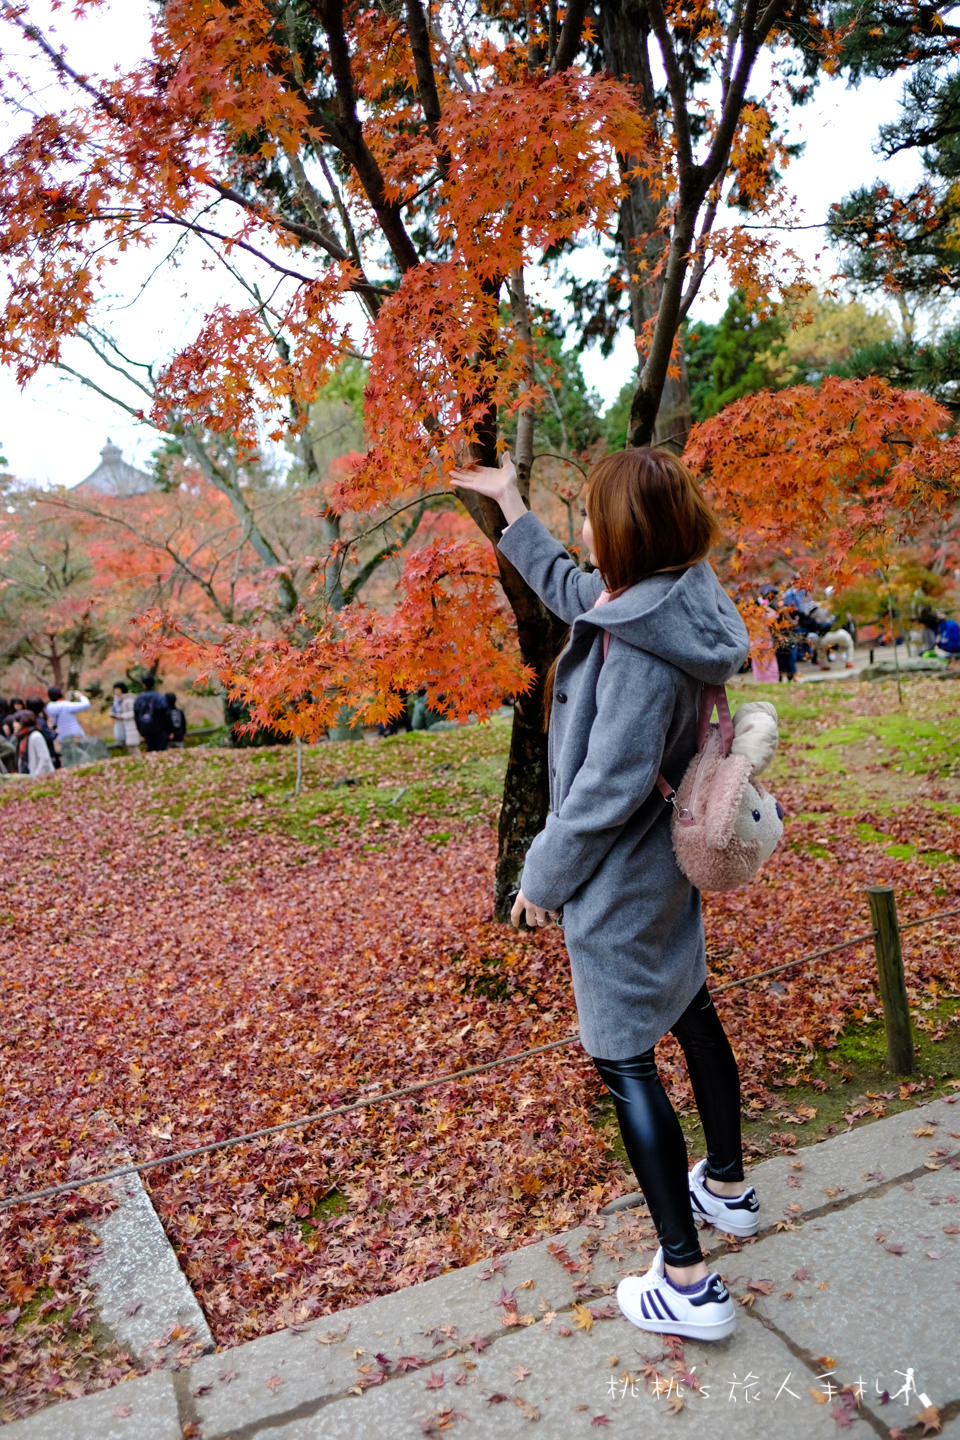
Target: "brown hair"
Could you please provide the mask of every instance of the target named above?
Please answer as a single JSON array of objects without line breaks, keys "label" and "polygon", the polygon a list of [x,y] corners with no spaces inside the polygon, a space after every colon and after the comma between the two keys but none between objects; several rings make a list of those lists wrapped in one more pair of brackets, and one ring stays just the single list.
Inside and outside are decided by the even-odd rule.
[{"label": "brown hair", "polygon": [[586,481],[585,503],[593,531],[597,565],[610,592],[629,587],[654,572],[686,568],[704,559],[720,535],[719,523],[690,471],[678,457],[663,449],[639,447],[605,456],[591,471]]},{"label": "brown hair", "polygon": [[[616,593],[657,572],[685,569],[704,559],[720,536],[719,523],[690,470],[672,452],[652,447],[635,447],[605,456],[589,472],[583,498],[591,525],[598,568],[608,591]],[[546,675],[544,697],[545,727],[549,720],[557,656]]]}]

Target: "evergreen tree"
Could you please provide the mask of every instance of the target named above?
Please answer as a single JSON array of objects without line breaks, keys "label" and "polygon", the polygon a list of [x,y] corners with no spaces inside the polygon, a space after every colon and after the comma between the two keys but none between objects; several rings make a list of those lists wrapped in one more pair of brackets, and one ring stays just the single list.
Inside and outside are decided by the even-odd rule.
[{"label": "evergreen tree", "polygon": [[723,315],[715,325],[696,323],[688,326],[684,335],[693,416],[695,423],[714,415],[735,400],[764,389],[776,388],[775,362],[782,349],[788,325],[781,311],[760,315],[748,309],[743,291],[737,289],[730,297]]}]

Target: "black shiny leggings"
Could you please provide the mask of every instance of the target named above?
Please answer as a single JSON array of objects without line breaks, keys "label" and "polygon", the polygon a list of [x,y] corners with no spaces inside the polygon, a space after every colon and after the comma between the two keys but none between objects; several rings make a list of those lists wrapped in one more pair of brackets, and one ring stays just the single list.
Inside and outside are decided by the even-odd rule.
[{"label": "black shiny leggings", "polygon": [[[666,1262],[680,1267],[694,1264],[703,1259],[689,1200],[687,1151],[682,1129],[660,1081],[652,1048],[632,1058],[613,1061],[593,1057],[601,1078],[613,1097],[624,1145],[654,1222]],[[737,1063],[705,984],[672,1028],[684,1054],[707,1145],[707,1175],[716,1180],[733,1181],[744,1179],[740,1123],[740,1089]]]}]

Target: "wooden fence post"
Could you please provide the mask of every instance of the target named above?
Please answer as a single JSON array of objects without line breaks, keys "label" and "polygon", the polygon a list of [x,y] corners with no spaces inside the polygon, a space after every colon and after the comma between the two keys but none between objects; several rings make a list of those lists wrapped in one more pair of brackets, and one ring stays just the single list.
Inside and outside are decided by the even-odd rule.
[{"label": "wooden fence post", "polygon": [[867,891],[874,932],[874,940],[878,969],[879,985],[887,1042],[887,1060],[894,1074],[912,1074],[915,1067],[914,1048],[906,989],[894,890],[888,886],[872,886]]}]

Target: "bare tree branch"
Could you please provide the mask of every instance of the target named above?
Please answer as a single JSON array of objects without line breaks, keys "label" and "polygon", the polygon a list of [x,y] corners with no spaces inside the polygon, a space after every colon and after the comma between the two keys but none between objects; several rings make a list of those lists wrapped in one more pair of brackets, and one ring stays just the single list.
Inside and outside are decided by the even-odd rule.
[{"label": "bare tree branch", "polygon": [[[522,268],[517,267],[508,278],[512,318],[521,344],[524,348],[527,381],[532,387],[536,382],[534,363],[533,340]],[[532,466],[536,407],[529,402],[518,413],[514,460],[521,494],[526,501],[529,495],[530,475]]]},{"label": "bare tree branch", "polygon": [[687,113],[687,95],[686,88],[661,0],[647,0],[647,11],[653,31],[656,36],[666,74],[671,101],[673,124],[677,147],[681,184],[693,165],[689,119]]},{"label": "bare tree branch", "polygon": [[[579,51],[586,8],[586,0],[568,0],[564,20],[550,66],[551,73],[556,73],[569,67]],[[556,22],[556,12],[555,5],[551,5],[551,17],[552,27]]]}]

